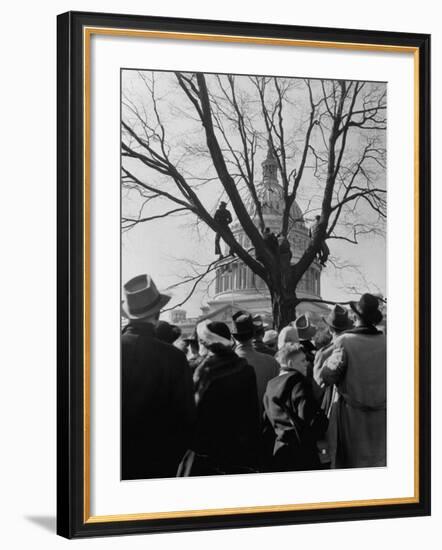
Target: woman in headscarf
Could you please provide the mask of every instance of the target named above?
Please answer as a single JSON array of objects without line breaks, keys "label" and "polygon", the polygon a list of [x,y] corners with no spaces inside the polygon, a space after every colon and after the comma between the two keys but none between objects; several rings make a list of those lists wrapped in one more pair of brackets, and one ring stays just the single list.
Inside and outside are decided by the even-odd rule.
[{"label": "woman in headscarf", "polygon": [[284,345],[276,356],[281,366],[281,375],[269,381],[264,398],[264,405],[267,421],[272,427],[274,431],[274,442],[272,456],[266,469],[270,471],[286,471],[319,469],[320,465],[316,442],[323,434],[326,427],[326,421],[325,416],[313,396],[311,382],[306,378],[308,363],[302,345],[290,343]]},{"label": "woman in headscarf", "polygon": [[196,435],[193,446],[185,455],[178,472],[178,476],[194,476],[256,472],[258,459],[259,427],[260,423],[255,372],[245,359],[239,358],[232,349],[233,344],[229,328],[225,323],[204,321],[197,326],[197,332],[202,360],[194,372],[195,396],[197,411]]},{"label": "woman in headscarf", "polygon": [[290,343],[299,343],[299,339],[297,329],[292,326],[288,325],[281,330],[278,336],[278,350],[280,350],[285,344]]}]

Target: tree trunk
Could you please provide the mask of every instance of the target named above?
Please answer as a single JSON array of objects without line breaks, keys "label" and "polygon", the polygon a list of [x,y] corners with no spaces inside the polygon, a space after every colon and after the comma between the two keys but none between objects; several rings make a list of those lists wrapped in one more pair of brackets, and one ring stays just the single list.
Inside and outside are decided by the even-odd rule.
[{"label": "tree trunk", "polygon": [[275,330],[279,331],[290,323],[295,320],[296,316],[296,308],[297,300],[293,300],[293,298],[289,300],[284,297],[281,292],[275,291],[271,292],[272,307],[273,321],[273,325]]}]

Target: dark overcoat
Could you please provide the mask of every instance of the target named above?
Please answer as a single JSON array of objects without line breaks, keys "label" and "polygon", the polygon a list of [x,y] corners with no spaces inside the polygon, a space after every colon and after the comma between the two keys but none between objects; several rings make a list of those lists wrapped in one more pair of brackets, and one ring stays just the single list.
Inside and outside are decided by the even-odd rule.
[{"label": "dark overcoat", "polygon": [[175,476],[180,460],[191,443],[195,424],[196,415],[191,372],[184,354],[176,348],[155,338],[153,326],[147,323],[131,323],[126,328],[122,336],[122,402],[121,433],[122,479],[140,479]]},{"label": "dark overcoat", "polygon": [[197,420],[195,440],[194,444],[180,467],[181,475],[186,476],[244,473],[253,471],[256,467],[258,460],[260,420],[255,371],[244,359],[240,358],[230,349],[225,349],[221,354],[206,357],[199,365],[194,374],[197,408]]},{"label": "dark overcoat", "polygon": [[267,468],[273,471],[287,471],[316,469],[320,467],[316,442],[324,433],[326,426],[326,420],[313,395],[311,384],[303,375],[296,371],[288,371],[269,381],[264,398],[264,405],[266,418],[273,428],[275,435],[275,440],[273,450],[273,459]]}]

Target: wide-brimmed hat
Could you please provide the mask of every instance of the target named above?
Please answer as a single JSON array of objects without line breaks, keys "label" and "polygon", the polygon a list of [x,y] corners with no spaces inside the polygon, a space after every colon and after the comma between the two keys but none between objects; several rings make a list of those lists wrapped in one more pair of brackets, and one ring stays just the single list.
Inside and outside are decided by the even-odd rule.
[{"label": "wide-brimmed hat", "polygon": [[379,299],[375,296],[368,293],[364,293],[360,298],[359,302],[350,302],[350,306],[353,311],[364,321],[370,324],[376,325],[382,320],[383,316],[382,312],[379,309]]},{"label": "wide-brimmed hat", "polygon": [[308,340],[312,338],[317,332],[317,328],[315,325],[311,324],[309,318],[305,314],[301,314],[294,322],[293,325],[296,329],[298,333],[299,338],[302,340]]},{"label": "wide-brimmed hat", "polygon": [[125,299],[122,305],[123,314],[129,319],[136,320],[140,320],[153,315],[162,309],[169,301],[171,297],[168,295],[160,293],[151,277],[147,274],[143,274],[130,279],[123,287]]},{"label": "wide-brimmed hat", "polygon": [[323,317],[323,319],[327,325],[334,329],[338,331],[342,331],[347,330],[353,327],[353,323],[348,314],[348,310],[339,305],[335,305],[327,317]]},{"label": "wide-brimmed hat", "polygon": [[253,321],[251,315],[243,311],[237,311],[232,317],[233,322],[234,326],[234,330],[232,333],[233,336],[245,336],[250,335],[252,338],[254,330],[254,326]]}]

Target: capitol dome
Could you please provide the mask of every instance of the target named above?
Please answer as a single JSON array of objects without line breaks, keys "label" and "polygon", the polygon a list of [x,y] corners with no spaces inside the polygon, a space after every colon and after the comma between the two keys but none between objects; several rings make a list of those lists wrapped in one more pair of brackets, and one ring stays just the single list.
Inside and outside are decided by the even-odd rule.
[{"label": "capitol dome", "polygon": [[[220,264],[216,271],[215,286],[215,295],[208,305],[212,309],[228,303],[246,310],[253,314],[258,313],[267,317],[271,316],[271,305],[269,291],[264,281],[256,275],[240,260],[232,262],[232,258],[226,257],[225,261]],[[280,234],[284,207],[284,191],[277,178],[277,162],[269,146],[266,159],[262,163],[263,176],[261,183],[257,185],[257,195],[262,207],[262,212],[265,225],[276,235]],[[303,214],[298,204],[294,200],[290,213],[288,237],[292,254],[291,264],[296,263],[300,258],[309,244],[309,232],[305,224]],[[320,285],[321,267],[318,262],[314,261],[304,275],[297,287],[297,297],[320,298]],[[254,255],[254,251],[249,239],[239,222],[235,220],[230,226],[233,234],[240,245]],[[259,228],[259,221],[254,200],[250,196],[246,203],[249,214]],[[224,244],[223,255],[228,256],[229,248]]]}]

